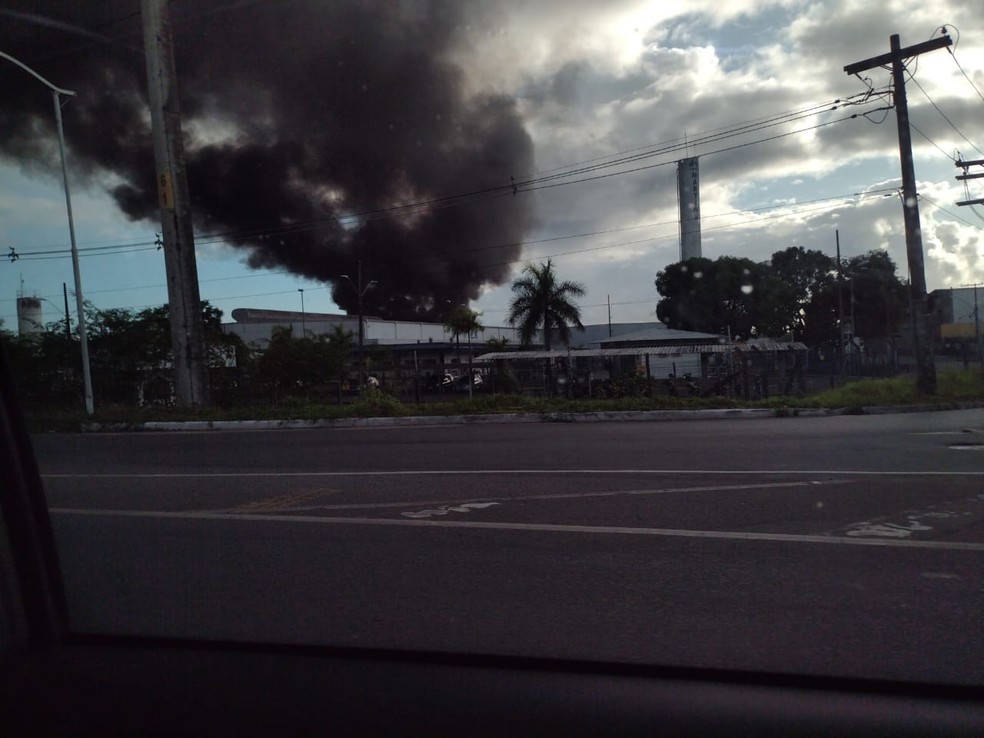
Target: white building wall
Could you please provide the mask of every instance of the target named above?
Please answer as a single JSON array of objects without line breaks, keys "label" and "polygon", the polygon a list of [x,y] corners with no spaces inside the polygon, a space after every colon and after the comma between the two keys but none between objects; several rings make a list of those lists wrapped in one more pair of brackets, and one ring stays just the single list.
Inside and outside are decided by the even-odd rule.
[{"label": "white building wall", "polygon": [[[674,372],[676,377],[681,378],[688,374],[696,378],[701,377],[701,360],[699,354],[684,354],[679,356],[656,356],[652,354],[649,358],[650,376],[657,378],[665,378]],[[646,362],[645,357],[639,357],[638,366],[645,373]]]},{"label": "white building wall", "polygon": [[[383,320],[376,318],[365,318],[365,340],[367,344],[386,345],[453,341],[453,337],[442,324],[421,322]],[[234,323],[223,324],[223,330],[241,337],[245,343],[264,348],[269,341],[275,326],[290,326],[295,337],[302,336],[302,321],[296,318],[279,321]],[[303,330],[309,335],[326,335],[333,331],[336,325],[342,324],[354,337],[358,337],[358,318],[347,317],[342,319],[326,320],[308,320],[303,323]],[[507,338],[512,345],[519,345],[518,331],[510,327],[490,327],[475,332],[471,339],[473,344],[483,344],[493,338]],[[467,337],[463,335],[459,338],[462,344],[467,343]]]}]

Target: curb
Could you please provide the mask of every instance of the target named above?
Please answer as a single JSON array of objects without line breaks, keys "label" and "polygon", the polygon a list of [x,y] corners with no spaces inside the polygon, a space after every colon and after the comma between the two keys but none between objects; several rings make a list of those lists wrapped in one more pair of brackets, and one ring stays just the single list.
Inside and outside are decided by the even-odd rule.
[{"label": "curb", "polygon": [[520,423],[564,423],[643,422],[694,420],[751,419],[778,417],[794,417],[807,418],[849,415],[880,415],[984,408],[984,401],[896,406],[868,406],[849,408],[736,408],[685,410],[621,411],[569,413],[510,413],[443,416],[418,416],[291,420],[195,421],[148,421],[141,423],[89,423],[82,426],[82,432],[118,432],[122,431],[179,432],[316,429],[325,428],[419,427],[453,425]]}]

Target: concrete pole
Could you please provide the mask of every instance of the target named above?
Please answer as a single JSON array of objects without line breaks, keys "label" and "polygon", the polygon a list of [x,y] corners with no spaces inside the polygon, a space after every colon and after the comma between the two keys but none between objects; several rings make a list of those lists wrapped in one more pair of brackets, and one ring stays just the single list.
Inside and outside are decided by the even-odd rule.
[{"label": "concrete pole", "polygon": [[61,109],[60,95],[59,91],[52,91],[58,135],[70,238],[77,312],[78,316],[80,345],[83,376],[84,400],[86,413],[91,416],[94,412],[94,405],[86,324],[84,314],[84,300],[82,291],[79,258],[76,239],[72,206],[67,170],[64,136]]},{"label": "concrete pole", "polygon": [[468,378],[469,400],[473,399],[473,385],[474,381],[472,347],[472,339],[471,332],[469,329],[468,338],[468,342],[467,346],[468,350]]},{"label": "concrete pole", "polygon": [[168,0],[141,0],[141,5],[150,108],[158,186],[175,374],[176,401],[179,407],[209,406],[209,389],[205,359],[204,336],[192,221],[183,146]]},{"label": "concrete pole", "polygon": [[64,302],[65,324],[66,339],[71,340],[71,328],[69,307],[68,298],[67,286],[65,282],[63,282],[63,298]]},{"label": "concrete pole", "polygon": [[980,321],[978,301],[978,284],[974,283],[974,307],[975,329],[975,339],[977,346],[978,360],[982,367],[984,367],[984,348],[981,341]]},{"label": "concrete pole", "polygon": [[304,288],[298,288],[300,295],[301,300],[302,326],[302,338],[306,338],[306,316],[304,304]]},{"label": "concrete pole", "polygon": [[358,342],[359,366],[359,384],[360,390],[365,384],[364,330],[363,305],[362,268],[360,259],[357,264],[357,286],[356,286],[358,297],[358,319],[359,323]]}]

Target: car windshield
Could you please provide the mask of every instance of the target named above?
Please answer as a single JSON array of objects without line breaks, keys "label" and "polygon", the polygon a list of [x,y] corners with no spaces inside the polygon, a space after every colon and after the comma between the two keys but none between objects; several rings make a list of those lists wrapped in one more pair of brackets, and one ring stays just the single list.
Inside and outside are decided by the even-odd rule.
[{"label": "car windshield", "polygon": [[116,0],[74,4],[12,0],[0,13],[0,332],[32,430],[66,587],[71,628],[78,633],[479,654],[952,684],[981,684],[984,547],[984,240],[980,237],[984,167],[984,20],[972,4],[937,0],[919,8],[838,2],[322,0]]}]

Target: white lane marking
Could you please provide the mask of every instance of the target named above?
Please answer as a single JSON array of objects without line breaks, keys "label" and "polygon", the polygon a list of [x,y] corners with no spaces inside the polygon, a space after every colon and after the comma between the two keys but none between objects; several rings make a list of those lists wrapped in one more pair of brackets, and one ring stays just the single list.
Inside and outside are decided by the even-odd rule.
[{"label": "white lane marking", "polygon": [[921,524],[917,519],[910,517],[907,524],[885,523],[878,524],[866,523],[856,524],[846,531],[845,535],[853,537],[870,536],[896,538],[908,538],[914,532],[932,530],[932,527]]},{"label": "white lane marking", "polygon": [[[473,498],[461,501],[455,500],[439,500],[367,503],[342,503],[296,507],[290,508],[296,512],[319,510],[382,509],[400,507],[447,506],[454,505],[491,502],[515,502],[574,499],[626,496],[637,496],[696,492],[745,490],[819,486],[850,483],[851,480],[811,480],[807,481],[686,487],[636,490],[611,490],[591,492],[563,493],[518,496]],[[230,507],[229,512],[239,511]]]},{"label": "white lane marking", "polygon": [[930,579],[961,580],[960,576],[955,574],[943,572],[924,572],[919,575],[924,578]]},{"label": "white lane marking", "polygon": [[[905,522],[891,522],[892,515],[852,523],[844,529],[844,535],[855,537],[868,536],[898,538],[908,538],[914,532],[928,531],[934,529],[926,521],[932,522],[970,516],[974,516],[974,512],[963,510],[957,511],[937,509],[939,505],[930,505],[928,509],[904,511],[900,514],[905,516]],[[984,499],[984,494],[965,499],[974,503],[977,499]],[[948,501],[939,504],[948,505],[960,504],[959,501]]]},{"label": "white lane marking", "polygon": [[40,475],[47,479],[71,478],[86,479],[121,479],[132,478],[141,479],[164,478],[252,478],[398,476],[463,476],[486,475],[710,475],[760,475],[879,476],[895,477],[906,476],[984,476],[984,471],[967,471],[827,470],[716,470],[670,469],[491,469],[487,470],[405,470],[363,471],[278,472],[212,472],[148,473],[49,473]]},{"label": "white lane marking", "polygon": [[498,502],[474,502],[457,505],[447,505],[436,508],[401,513],[402,516],[414,519],[420,519],[446,515],[450,512],[468,513],[476,509],[483,509],[502,504]]},{"label": "white lane marking", "polygon": [[427,520],[339,517],[233,514],[193,512],[166,512],[119,510],[95,510],[57,508],[49,510],[50,514],[95,517],[115,517],[264,522],[373,526],[402,526],[438,528],[464,528],[509,531],[626,535],[755,541],[839,545],[853,545],[898,548],[916,548],[957,551],[984,552],[984,543],[854,538],[801,534],[787,534],[737,531],[720,531],[552,524],[487,522],[452,520]]}]

